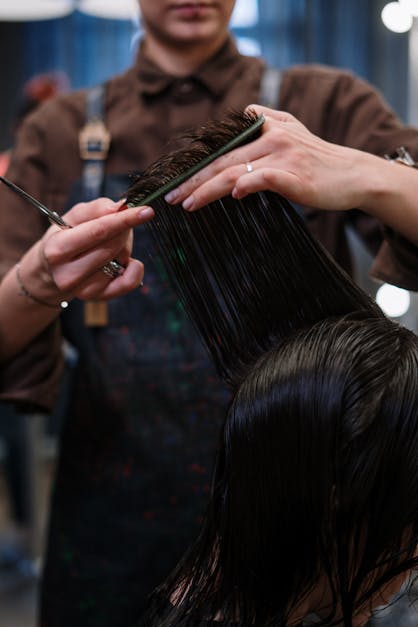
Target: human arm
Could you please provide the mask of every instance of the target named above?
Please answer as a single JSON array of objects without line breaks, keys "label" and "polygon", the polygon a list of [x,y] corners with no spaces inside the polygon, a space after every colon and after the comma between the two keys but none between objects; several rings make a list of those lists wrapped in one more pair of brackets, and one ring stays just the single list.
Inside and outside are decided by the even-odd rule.
[{"label": "human arm", "polygon": [[[236,199],[251,193],[267,189],[282,194],[292,201],[326,210],[348,210],[356,207],[373,216],[387,226],[392,228],[412,242],[418,245],[418,204],[416,193],[418,186],[418,170],[394,163],[364,151],[328,142],[313,134],[290,114],[255,105],[250,108],[266,117],[260,138],[221,157],[166,197],[169,202],[182,202],[186,209],[195,210],[213,200],[231,193]],[[252,171],[247,171],[246,163],[251,163]]]},{"label": "human arm", "polygon": [[[108,199],[100,199],[87,203],[78,203],[65,216],[65,220],[74,228],[61,230],[53,225],[25,254],[17,266],[12,267],[0,283],[0,361],[4,361],[14,356],[58,317],[61,309],[60,302],[74,298],[104,300],[123,295],[138,286],[142,280],[144,270],[141,262],[130,257],[132,242],[132,228],[144,222],[152,216],[152,211],[122,208],[122,202],[116,203]],[[112,279],[102,272],[101,267],[114,257],[127,268],[120,277]]]}]

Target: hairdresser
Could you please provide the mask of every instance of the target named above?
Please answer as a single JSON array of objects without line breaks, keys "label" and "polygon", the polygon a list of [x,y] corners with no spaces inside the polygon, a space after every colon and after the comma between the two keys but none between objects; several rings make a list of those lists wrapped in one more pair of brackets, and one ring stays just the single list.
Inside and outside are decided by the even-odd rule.
[{"label": "hairdresser", "polygon": [[[262,98],[266,65],[261,60],[240,55],[227,29],[235,0],[183,3],[170,0],[139,0],[144,35],[134,67],[106,83],[103,103],[99,91],[79,92],[52,100],[28,118],[20,130],[7,177],[65,217],[74,229],[60,231],[48,225],[31,207],[0,186],[0,248],[2,252],[1,274],[8,272],[5,287],[11,303],[19,299],[19,326],[24,329],[23,343],[10,349],[1,369],[0,397],[38,410],[51,411],[57,394],[62,358],[61,342],[64,336],[77,349],[78,359],[70,402],[59,448],[60,455],[52,499],[45,563],[42,576],[40,623],[45,627],[119,627],[134,624],[147,593],[169,573],[196,532],[206,503],[213,457],[226,396],[194,330],[169,287],[161,262],[150,251],[147,231],[137,226],[131,251],[129,228],[147,217],[120,212],[105,200],[79,205],[93,197],[122,198],[129,185],[128,173],[142,171],[165,151],[169,140],[210,118],[220,118],[228,108],[243,109],[252,102],[269,101],[294,115],[313,133],[335,143],[384,156],[406,144],[416,160],[418,153],[418,132],[403,127],[372,88],[347,72],[305,66],[284,71],[277,92]],[[365,241],[383,269],[400,285],[411,271],[406,241],[384,245],[382,228],[373,216],[357,211],[332,213],[306,209],[308,225],[347,270],[351,267],[344,227],[349,222]],[[92,130],[87,109],[97,118],[103,109],[104,127],[100,126],[99,144],[104,179],[88,176],[101,171],[96,156],[84,151]],[[102,272],[102,266],[113,258],[128,266],[128,277],[115,280]],[[114,298],[141,282],[142,269],[136,263],[129,267],[129,258],[145,261],[144,285],[120,298]],[[0,329],[4,337],[10,332],[7,318]],[[246,157],[242,169],[257,161]],[[61,301],[70,303],[60,316]]]}]

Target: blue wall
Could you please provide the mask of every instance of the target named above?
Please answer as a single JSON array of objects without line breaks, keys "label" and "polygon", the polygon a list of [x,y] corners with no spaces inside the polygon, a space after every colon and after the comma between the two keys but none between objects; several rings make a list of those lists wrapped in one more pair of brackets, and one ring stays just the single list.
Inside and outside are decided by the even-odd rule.
[{"label": "blue wall", "polygon": [[99,19],[76,12],[70,16],[62,19],[28,23],[23,26],[24,36],[24,66],[25,80],[36,73],[56,69],[66,70],[74,89],[95,84],[128,67],[132,61],[131,41],[136,28],[131,21]]},{"label": "blue wall", "polygon": [[[351,69],[377,86],[400,116],[405,120],[407,112],[408,36],[391,33],[381,23],[380,12],[387,0],[259,0],[259,23],[252,28],[236,30],[237,35],[249,36],[258,40],[263,54],[270,63],[282,67],[296,63],[319,62]],[[68,74],[73,88],[93,85],[130,66],[134,54],[132,43],[137,28],[132,22],[94,18],[76,12],[70,16],[62,19],[16,24],[0,23],[0,53],[3,60],[10,59],[13,63],[3,63],[0,79],[0,92],[9,96],[0,103],[0,150],[11,142],[9,128],[15,107],[18,87],[35,74],[51,70],[63,70]]]}]

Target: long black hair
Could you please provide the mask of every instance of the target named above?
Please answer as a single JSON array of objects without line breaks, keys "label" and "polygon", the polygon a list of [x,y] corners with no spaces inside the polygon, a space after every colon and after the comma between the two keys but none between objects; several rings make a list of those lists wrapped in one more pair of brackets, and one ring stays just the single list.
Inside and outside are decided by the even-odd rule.
[{"label": "long black hair", "polygon": [[[160,587],[144,624],[165,626],[192,625],[205,618],[227,620],[241,626],[294,624],[303,600],[313,598],[325,624],[342,623],[349,627],[357,610],[369,602],[386,583],[418,563],[414,556],[418,533],[418,339],[413,333],[388,320],[369,296],[357,287],[310,235],[302,219],[284,198],[272,193],[258,193],[239,201],[227,197],[191,215],[159,198],[152,203],[157,216],[151,224],[156,243],[181,298],[196,325],[224,380],[232,387],[233,395],[222,430],[215,467],[210,501],[201,532],[173,573]],[[180,170],[191,154],[189,150],[162,160],[135,182],[128,195],[128,203],[135,204],[165,180],[173,162]],[[211,150],[219,124],[199,133],[195,141]],[[163,612],[160,599],[168,602]]]}]

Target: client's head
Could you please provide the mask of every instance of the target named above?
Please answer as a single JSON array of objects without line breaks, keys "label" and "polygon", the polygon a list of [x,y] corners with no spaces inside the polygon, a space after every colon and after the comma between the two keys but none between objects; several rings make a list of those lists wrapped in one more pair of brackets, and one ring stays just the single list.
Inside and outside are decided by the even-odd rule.
[{"label": "client's head", "polygon": [[418,534],[418,337],[388,319],[357,313],[322,321],[284,337],[252,365],[232,398],[222,431],[213,478],[211,499],[200,536],[161,591],[174,605],[160,625],[194,625],[193,618],[207,616],[234,620],[234,626],[267,625],[281,626],[299,625],[305,616],[314,613],[327,625],[363,626],[373,608],[387,603],[418,563],[415,556]]},{"label": "client's head", "polygon": [[212,609],[229,616],[239,616],[243,624],[294,624],[310,611],[318,613],[329,622],[343,619],[346,626],[360,610],[383,604],[385,586],[401,573],[409,574],[418,538],[418,340],[414,334],[385,319],[361,315],[331,318],[289,335],[256,362],[236,392],[226,418],[214,476],[212,500],[204,528],[187,568],[194,575],[185,588],[190,595],[213,600]]}]

